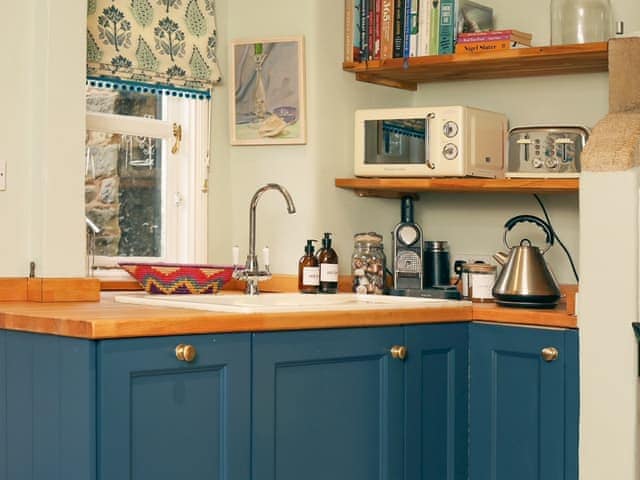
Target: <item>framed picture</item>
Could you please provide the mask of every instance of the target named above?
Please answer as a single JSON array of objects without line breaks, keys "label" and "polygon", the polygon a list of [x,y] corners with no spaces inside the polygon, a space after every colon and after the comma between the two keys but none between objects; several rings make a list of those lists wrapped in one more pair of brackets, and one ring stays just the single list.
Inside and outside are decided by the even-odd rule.
[{"label": "framed picture", "polygon": [[297,36],[237,41],[231,42],[232,84],[230,104],[230,128],[232,145],[306,144],[306,129],[303,37]]}]

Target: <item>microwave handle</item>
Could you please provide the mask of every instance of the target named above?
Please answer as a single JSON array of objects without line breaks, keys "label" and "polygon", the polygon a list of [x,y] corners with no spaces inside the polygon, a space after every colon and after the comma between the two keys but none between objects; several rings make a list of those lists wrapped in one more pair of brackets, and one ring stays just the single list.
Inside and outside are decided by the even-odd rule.
[{"label": "microwave handle", "polygon": [[430,156],[429,149],[430,151],[431,140],[429,132],[430,132],[430,127],[429,122],[436,117],[434,112],[430,112],[426,114],[425,123],[425,150],[426,164],[429,169],[434,170],[437,166],[431,161]]}]

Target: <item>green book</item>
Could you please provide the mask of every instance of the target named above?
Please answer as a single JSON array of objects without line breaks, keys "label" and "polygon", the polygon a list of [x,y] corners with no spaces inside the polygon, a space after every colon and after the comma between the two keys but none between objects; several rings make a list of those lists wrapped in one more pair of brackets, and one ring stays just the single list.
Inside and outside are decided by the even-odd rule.
[{"label": "green book", "polygon": [[440,0],[428,0],[432,2],[432,7],[430,15],[429,36],[429,55],[439,55],[439,40],[440,18]]}]

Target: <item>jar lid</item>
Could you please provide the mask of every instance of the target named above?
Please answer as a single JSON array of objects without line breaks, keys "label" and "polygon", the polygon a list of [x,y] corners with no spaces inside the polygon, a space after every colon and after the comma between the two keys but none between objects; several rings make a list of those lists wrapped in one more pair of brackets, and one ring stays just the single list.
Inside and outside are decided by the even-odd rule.
[{"label": "jar lid", "polygon": [[380,245],[383,239],[382,235],[380,235],[374,232],[365,232],[361,233],[354,234],[354,243],[376,245]]},{"label": "jar lid", "polygon": [[493,273],[497,271],[497,267],[495,265],[484,263],[465,263],[462,267],[463,272],[476,273]]}]

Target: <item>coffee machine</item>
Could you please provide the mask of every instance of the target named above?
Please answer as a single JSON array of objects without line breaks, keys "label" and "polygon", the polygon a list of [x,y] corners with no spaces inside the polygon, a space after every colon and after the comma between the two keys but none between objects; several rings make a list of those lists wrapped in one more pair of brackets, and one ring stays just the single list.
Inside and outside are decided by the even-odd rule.
[{"label": "coffee machine", "polygon": [[401,222],[396,225],[392,232],[393,246],[393,286],[395,290],[412,289],[422,289],[423,283],[423,233],[421,227],[414,222],[413,199],[409,196],[404,196],[401,201]]}]

